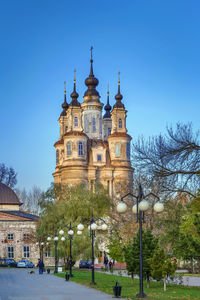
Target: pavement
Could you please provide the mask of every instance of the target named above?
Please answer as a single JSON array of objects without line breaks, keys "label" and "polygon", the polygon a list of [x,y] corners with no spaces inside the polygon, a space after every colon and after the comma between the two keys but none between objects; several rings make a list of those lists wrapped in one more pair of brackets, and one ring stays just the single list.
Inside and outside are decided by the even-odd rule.
[{"label": "pavement", "polygon": [[66,282],[63,278],[61,278],[51,275],[45,273],[41,275],[38,274],[38,270],[33,270],[36,273],[30,274],[31,269],[6,269],[2,268],[0,271],[0,300],[87,300],[91,299],[98,300],[110,300],[114,297],[94,289],[75,283],[71,281]]}]

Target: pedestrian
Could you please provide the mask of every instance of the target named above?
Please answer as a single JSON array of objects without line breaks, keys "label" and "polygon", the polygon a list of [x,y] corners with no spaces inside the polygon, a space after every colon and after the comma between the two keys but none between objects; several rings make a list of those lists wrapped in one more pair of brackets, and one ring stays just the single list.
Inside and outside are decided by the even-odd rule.
[{"label": "pedestrian", "polygon": [[109,269],[111,273],[112,270],[112,261],[110,259],[109,264]]},{"label": "pedestrian", "polygon": [[104,258],[104,260],[105,268],[108,269],[108,259],[105,253]]},{"label": "pedestrian", "polygon": [[40,259],[38,259],[38,264],[37,265],[39,269],[39,274],[43,274],[44,268],[44,264],[42,260]]}]

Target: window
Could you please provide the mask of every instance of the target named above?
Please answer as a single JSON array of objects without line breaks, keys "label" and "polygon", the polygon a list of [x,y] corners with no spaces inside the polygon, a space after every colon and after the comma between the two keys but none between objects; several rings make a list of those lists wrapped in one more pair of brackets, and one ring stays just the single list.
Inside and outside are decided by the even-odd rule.
[{"label": "window", "polygon": [[74,126],[77,127],[78,127],[78,118],[76,117],[74,117]]},{"label": "window", "polygon": [[51,256],[50,247],[49,247],[45,249],[45,257],[48,258]]},{"label": "window", "polygon": [[93,132],[96,132],[96,122],[95,118],[92,118],[92,124]]},{"label": "window", "polygon": [[111,128],[108,128],[108,137],[111,133]]},{"label": "window", "polygon": [[29,258],[30,256],[30,248],[31,247],[27,246],[22,247],[24,248],[24,255],[23,253],[24,258]]},{"label": "window", "polygon": [[78,155],[81,156],[83,155],[83,143],[81,142],[79,142],[78,147]]},{"label": "window", "polygon": [[56,150],[56,163],[59,163],[59,150]]},{"label": "window", "polygon": [[67,142],[67,155],[70,156],[71,154],[71,143],[69,142]]},{"label": "window", "polygon": [[126,150],[127,158],[130,159],[130,143],[127,143],[126,148]]},{"label": "window", "polygon": [[89,118],[85,117],[85,132],[88,132],[88,119]]},{"label": "window", "polygon": [[25,240],[29,239],[29,234],[25,233],[24,235],[24,239],[27,239]]},{"label": "window", "polygon": [[101,117],[99,121],[100,123],[99,122],[100,127],[100,133],[102,133],[102,121]]},{"label": "window", "polygon": [[101,155],[98,154],[97,157],[97,161],[101,161],[102,160]]},{"label": "window", "polygon": [[8,258],[14,258],[14,247],[12,246],[8,246]]},{"label": "window", "polygon": [[119,128],[122,128],[122,119],[120,117],[118,121],[119,125]]},{"label": "window", "polygon": [[14,239],[14,235],[12,234],[8,234],[8,240],[13,240]]},{"label": "window", "polygon": [[120,143],[116,143],[115,146],[115,157],[120,157]]},{"label": "window", "polygon": [[65,133],[67,133],[68,127],[69,126],[65,126]]}]

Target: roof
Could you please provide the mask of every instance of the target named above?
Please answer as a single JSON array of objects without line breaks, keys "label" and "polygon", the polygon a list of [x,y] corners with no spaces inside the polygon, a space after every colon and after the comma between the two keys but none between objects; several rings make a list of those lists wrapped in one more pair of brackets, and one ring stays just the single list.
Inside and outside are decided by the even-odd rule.
[{"label": "roof", "polygon": [[72,131],[65,133],[64,136],[86,136],[88,139],[88,137],[84,132],[78,131]]},{"label": "roof", "polygon": [[64,140],[62,139],[58,141],[53,145],[56,146],[62,144],[64,144]]},{"label": "roof", "polygon": [[4,184],[0,182],[0,204],[16,204],[20,205],[21,204],[16,194],[11,188]]},{"label": "roof", "polygon": [[34,222],[39,220],[39,217],[36,215],[30,214],[23,211],[14,211],[2,210],[4,211],[0,211],[0,221],[3,222],[1,221],[7,222],[5,221],[20,222],[18,221],[27,222]]},{"label": "roof", "polygon": [[38,220],[40,217],[36,215],[30,214],[23,211],[1,211],[4,213],[12,215],[17,216],[28,219],[33,220]]},{"label": "roof", "polygon": [[117,137],[125,137],[131,139],[132,139],[132,137],[126,133],[124,132],[116,132],[112,133],[112,134],[108,136],[108,138]]}]

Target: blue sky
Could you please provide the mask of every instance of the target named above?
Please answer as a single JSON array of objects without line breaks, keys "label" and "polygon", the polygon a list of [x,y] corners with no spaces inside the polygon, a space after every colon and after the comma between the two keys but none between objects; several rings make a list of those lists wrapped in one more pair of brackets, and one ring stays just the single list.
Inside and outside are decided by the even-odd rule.
[{"label": "blue sky", "polygon": [[70,101],[69,95],[72,91],[73,85],[73,69],[77,69],[77,89],[81,103],[85,89],[84,81],[89,73],[90,46],[94,45],[94,72],[99,81],[98,90],[101,96],[101,101],[105,103],[106,99],[106,92],[108,81],[110,86],[110,100],[113,105],[117,88],[117,72],[121,70],[121,90],[124,97],[123,101],[128,112],[127,125],[128,131],[135,140],[141,133],[146,137],[165,132],[166,124],[175,124],[179,121],[184,123],[192,122],[196,131],[200,126],[199,116],[200,108],[200,5],[200,1],[174,0],[128,0],[75,1],[61,0],[57,1],[33,0],[1,1],[0,8],[0,139],[0,162],[4,162],[8,166],[13,166],[18,174],[18,187],[30,189],[34,184],[45,190],[53,180],[52,174],[55,167],[55,151],[53,145],[58,139],[59,135],[58,119],[63,99],[63,81],[67,81],[67,100]]}]

